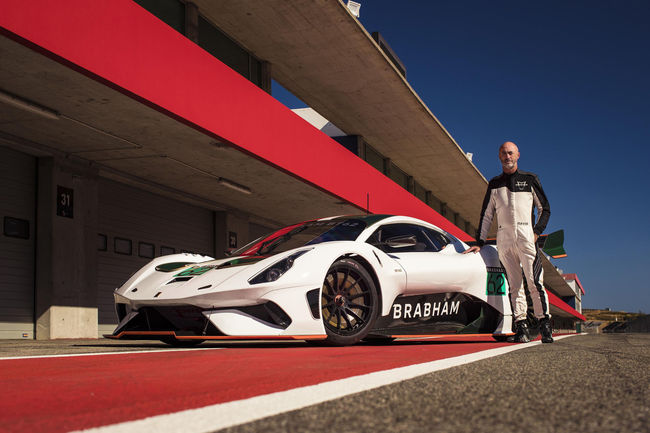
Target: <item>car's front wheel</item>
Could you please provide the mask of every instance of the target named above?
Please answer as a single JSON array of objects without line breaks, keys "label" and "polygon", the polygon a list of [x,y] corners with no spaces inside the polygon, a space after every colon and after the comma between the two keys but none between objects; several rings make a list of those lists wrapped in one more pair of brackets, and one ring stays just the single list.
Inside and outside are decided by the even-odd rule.
[{"label": "car's front wheel", "polygon": [[345,258],[337,261],[330,267],[324,280],[321,292],[321,304],[323,321],[327,335],[326,343],[334,345],[348,345],[357,343],[369,333],[377,317],[379,308],[379,299],[375,285],[369,273],[359,263],[352,259]]}]

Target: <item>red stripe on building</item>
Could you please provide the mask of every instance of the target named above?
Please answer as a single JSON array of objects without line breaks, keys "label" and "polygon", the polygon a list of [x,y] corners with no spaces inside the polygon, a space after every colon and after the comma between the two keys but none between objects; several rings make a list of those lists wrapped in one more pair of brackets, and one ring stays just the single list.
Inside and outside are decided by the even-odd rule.
[{"label": "red stripe on building", "polygon": [[573,308],[567,304],[558,297],[548,290],[547,291],[548,297],[550,303],[561,310],[570,314],[574,316],[583,321],[587,320],[583,315]]},{"label": "red stripe on building", "polygon": [[364,210],[369,196],[370,212],[407,215],[428,221],[464,240],[471,240],[469,236],[424,203],[356,156],[306,122],[272,97],[130,0],[106,0],[102,1],[70,0],[59,2],[35,1],[3,2],[0,24],[3,33],[75,69],[220,140],[225,141],[248,153]]}]

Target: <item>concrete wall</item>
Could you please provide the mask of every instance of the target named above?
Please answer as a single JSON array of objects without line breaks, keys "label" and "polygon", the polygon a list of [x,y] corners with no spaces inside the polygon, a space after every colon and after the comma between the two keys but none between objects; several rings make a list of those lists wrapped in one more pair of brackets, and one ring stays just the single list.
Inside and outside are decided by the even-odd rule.
[{"label": "concrete wall", "polygon": [[582,293],[579,286],[577,284],[575,280],[567,280],[567,283],[575,293],[574,305],[572,305],[578,312],[582,313],[581,301],[581,297]]}]

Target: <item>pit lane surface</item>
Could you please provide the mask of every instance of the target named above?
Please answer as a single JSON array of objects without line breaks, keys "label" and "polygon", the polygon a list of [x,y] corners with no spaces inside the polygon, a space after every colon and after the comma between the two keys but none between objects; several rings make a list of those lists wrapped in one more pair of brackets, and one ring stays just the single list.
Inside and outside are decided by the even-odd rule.
[{"label": "pit lane surface", "polygon": [[[212,405],[249,400],[275,394],[268,394],[332,381],[398,367],[402,367],[495,349],[522,346],[488,342],[451,342],[429,341],[396,343],[386,346],[358,346],[346,348],[316,348],[298,344],[258,344],[210,346],[189,351],[167,350],[145,353],[0,360],[0,380],[3,391],[0,401],[0,431],[65,431],[93,427]],[[302,431],[333,431],[329,428],[353,415],[369,418],[363,423],[367,430],[355,424],[354,431],[369,431],[388,428],[386,415],[395,415],[390,397],[371,397],[408,384],[422,381],[435,382],[444,371],[347,397],[343,397],[286,415],[280,415],[237,427],[233,431],[293,430]],[[425,386],[412,394],[424,401],[421,397],[443,395],[444,401],[473,402],[472,392],[457,389],[460,382],[456,380],[438,387]],[[479,376],[489,383],[499,384],[505,377],[505,367],[482,372]],[[499,392],[482,401],[493,415],[506,408],[500,402]],[[401,424],[403,420],[423,420],[422,415],[413,418],[406,409],[401,417],[388,420],[393,424]],[[521,353],[540,349],[546,352],[562,345],[562,340],[554,345],[531,346]],[[495,360],[489,360],[446,371],[467,368],[471,371]],[[73,348],[61,351],[87,350],[93,344],[81,345],[70,344]],[[105,343],[99,347],[103,350],[124,350],[125,346],[112,346]],[[154,350],[162,348],[145,342],[139,349]],[[351,423],[334,429],[340,431],[351,430]],[[131,431],[142,431],[142,425],[131,425]],[[294,423],[290,420],[307,417],[307,421]],[[538,371],[540,366],[528,365],[531,371]],[[429,430],[421,425],[412,431]],[[355,392],[354,388],[345,390],[343,395]],[[416,400],[412,407],[424,409]],[[511,357],[514,353],[494,359]],[[360,398],[368,403],[358,404]],[[317,421],[327,419],[325,425]]]}]

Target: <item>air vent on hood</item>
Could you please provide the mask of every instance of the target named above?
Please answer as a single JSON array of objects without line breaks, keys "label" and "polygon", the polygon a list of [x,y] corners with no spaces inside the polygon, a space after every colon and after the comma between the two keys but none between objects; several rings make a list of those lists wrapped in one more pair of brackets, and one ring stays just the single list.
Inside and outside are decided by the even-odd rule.
[{"label": "air vent on hood", "polygon": [[171,280],[167,283],[165,284],[171,284],[181,282],[185,282],[193,278],[192,276],[187,276],[183,277],[177,277]]}]

